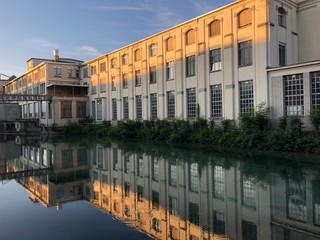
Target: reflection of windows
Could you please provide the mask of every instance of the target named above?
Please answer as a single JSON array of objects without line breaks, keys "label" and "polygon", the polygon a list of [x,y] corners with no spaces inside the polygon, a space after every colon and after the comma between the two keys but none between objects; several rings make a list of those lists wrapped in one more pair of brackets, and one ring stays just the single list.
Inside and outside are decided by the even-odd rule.
[{"label": "reflection of windows", "polygon": [[190,201],[189,206],[189,222],[196,225],[199,225],[199,205],[196,203],[191,203]]},{"label": "reflection of windows", "polygon": [[83,166],[88,165],[88,154],[87,149],[83,148],[79,148],[77,151],[77,161],[78,161],[77,165],[79,166]]},{"label": "reflection of windows", "polygon": [[113,178],[113,191],[116,192],[118,191],[118,183],[119,185],[118,180],[117,178]]},{"label": "reflection of windows", "polygon": [[159,192],[155,191],[152,191],[152,208],[155,209],[159,209],[160,200],[159,197]]},{"label": "reflection of windows", "polygon": [[220,34],[220,20],[215,20],[209,24],[209,36],[211,37],[216,36]]},{"label": "reflection of windows", "polygon": [[189,179],[189,183],[190,191],[193,192],[197,193],[199,190],[199,176],[198,167],[198,163],[191,163],[189,171],[189,175],[190,175]]},{"label": "reflection of windows", "polygon": [[240,28],[251,25],[252,21],[251,16],[251,9],[245,9],[239,13],[238,16],[238,28]]},{"label": "reflection of windows", "polygon": [[296,181],[289,179],[287,182],[287,191],[286,189],[287,197],[287,214],[288,218],[299,221],[306,222],[307,218],[306,194],[306,180]]},{"label": "reflection of windows", "polygon": [[125,197],[129,197],[130,193],[130,183],[129,182],[125,182],[124,187],[124,193]]},{"label": "reflection of windows", "polygon": [[66,168],[74,166],[73,165],[73,150],[62,150],[61,152],[62,168]]},{"label": "reflection of windows", "polygon": [[288,75],[283,77],[284,81],[285,94],[285,103],[286,111],[285,111],[287,116],[302,115],[304,115],[304,94],[303,79],[303,75],[301,74],[296,74],[294,75]]},{"label": "reflection of windows", "polygon": [[137,176],[139,177],[143,177],[144,166],[143,165],[143,158],[142,156],[138,156],[138,161],[137,172]]},{"label": "reflection of windows", "polygon": [[245,240],[257,240],[257,228],[256,224],[252,223],[253,222],[242,221],[242,239]]},{"label": "reflection of windows", "polygon": [[172,215],[177,216],[178,212],[177,202],[177,198],[169,196],[169,213]]},{"label": "reflection of windows", "polygon": [[152,159],[152,180],[158,182],[159,180],[159,163],[158,159]]},{"label": "reflection of windows", "polygon": [[139,202],[143,202],[144,195],[144,191],[143,186],[139,186],[138,184],[137,189],[137,197]]},{"label": "reflection of windows", "polygon": [[118,150],[116,148],[112,148],[113,158],[113,170],[117,171],[119,170],[118,161]]},{"label": "reflection of windows", "polygon": [[125,155],[124,159],[125,169],[125,173],[129,173],[130,171],[130,159],[128,155]]},{"label": "reflection of windows", "polygon": [[210,90],[211,110],[211,118],[215,118],[214,119],[218,118],[222,118],[222,89],[221,84],[216,84],[218,85],[214,85],[210,86]]},{"label": "reflection of windows", "polygon": [[108,183],[108,176],[104,174],[101,175],[102,183],[102,184],[107,185]]},{"label": "reflection of windows", "polygon": [[178,228],[174,227],[175,226],[170,226],[169,229],[169,235],[170,239],[174,240],[178,240],[179,239],[179,235]]},{"label": "reflection of windows", "polygon": [[215,234],[224,235],[225,233],[225,223],[224,214],[220,212],[214,211],[213,214],[213,231]]},{"label": "reflection of windows", "polygon": [[177,164],[175,160],[170,160],[169,163],[169,185],[172,186],[177,186]]},{"label": "reflection of windows", "polygon": [[225,178],[225,170],[220,166],[214,166],[213,173],[213,190],[214,196],[215,198],[224,199]]},{"label": "reflection of windows", "polygon": [[247,207],[251,208],[256,209],[256,188],[254,183],[252,179],[248,178],[243,178],[242,181],[242,204]]},{"label": "reflection of windows", "polygon": [[313,220],[315,225],[320,225],[320,181],[318,180],[316,180],[312,182],[312,188],[313,206],[313,214],[314,218]]},{"label": "reflection of windows", "polygon": [[216,71],[221,70],[221,48],[217,48],[217,49],[210,50],[209,55],[209,63],[210,71],[213,72],[211,71]]},{"label": "reflection of windows", "polygon": [[152,221],[152,229],[156,231],[156,232],[160,232],[160,223],[159,219],[153,218]]},{"label": "reflection of windows", "polygon": [[320,71],[316,72],[311,72],[310,74],[311,84],[311,88],[312,106],[312,110],[318,109],[319,111],[320,109]]}]

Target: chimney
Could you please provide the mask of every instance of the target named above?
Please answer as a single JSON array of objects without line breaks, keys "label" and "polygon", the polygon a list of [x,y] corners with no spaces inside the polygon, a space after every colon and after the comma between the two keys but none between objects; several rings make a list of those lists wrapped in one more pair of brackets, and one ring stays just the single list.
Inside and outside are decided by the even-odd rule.
[{"label": "chimney", "polygon": [[59,61],[59,50],[58,49],[54,49],[53,52],[54,61]]}]

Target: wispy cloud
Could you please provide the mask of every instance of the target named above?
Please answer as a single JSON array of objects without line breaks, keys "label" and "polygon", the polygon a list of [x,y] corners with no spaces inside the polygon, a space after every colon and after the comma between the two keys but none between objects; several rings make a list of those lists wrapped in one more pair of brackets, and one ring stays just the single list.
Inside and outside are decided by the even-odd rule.
[{"label": "wispy cloud", "polygon": [[88,55],[94,57],[96,57],[102,55],[102,53],[98,51],[95,47],[86,45],[82,46],[81,45],[78,49],[77,47],[77,51],[82,53],[83,54]]},{"label": "wispy cloud", "polygon": [[51,49],[55,49],[59,48],[59,45],[53,42],[49,41],[45,39],[35,38],[36,39],[31,39],[30,42],[32,44],[39,48]]}]

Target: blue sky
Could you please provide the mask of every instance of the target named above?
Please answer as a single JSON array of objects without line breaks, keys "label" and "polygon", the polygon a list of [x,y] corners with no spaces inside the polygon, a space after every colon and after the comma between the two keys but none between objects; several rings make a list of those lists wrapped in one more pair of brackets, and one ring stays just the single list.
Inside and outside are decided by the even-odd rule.
[{"label": "blue sky", "polygon": [[32,57],[45,58],[52,58],[52,49],[59,49],[61,57],[75,58],[86,61],[134,42],[205,13],[232,2],[231,0],[107,0],[0,0],[0,28],[1,32],[0,49],[0,73],[18,76],[26,71],[26,60]]}]

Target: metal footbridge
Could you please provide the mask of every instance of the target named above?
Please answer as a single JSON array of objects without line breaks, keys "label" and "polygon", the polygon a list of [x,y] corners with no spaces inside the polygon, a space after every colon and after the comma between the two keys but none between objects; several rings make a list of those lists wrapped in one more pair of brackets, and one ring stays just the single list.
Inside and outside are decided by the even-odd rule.
[{"label": "metal footbridge", "polygon": [[24,94],[0,94],[0,103],[6,102],[23,101],[52,101],[53,96],[47,95],[42,95]]},{"label": "metal footbridge", "polygon": [[20,171],[8,172],[0,173],[0,181],[15,179],[19,178],[23,178],[33,176],[44,176],[48,174],[52,169],[52,167],[48,168],[44,168],[25,170]]}]

